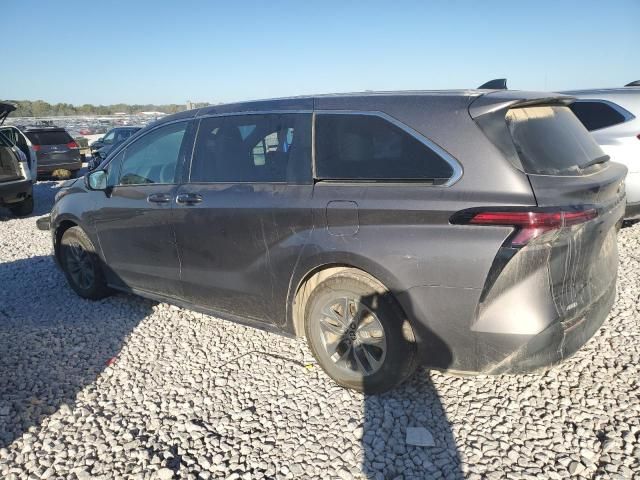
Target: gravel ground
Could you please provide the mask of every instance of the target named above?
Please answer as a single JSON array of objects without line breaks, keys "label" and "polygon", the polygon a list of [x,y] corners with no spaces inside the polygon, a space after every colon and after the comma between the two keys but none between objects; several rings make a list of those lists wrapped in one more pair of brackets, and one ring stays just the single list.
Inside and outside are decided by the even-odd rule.
[{"label": "gravel ground", "polygon": [[[49,235],[35,228],[35,218],[49,210],[57,183],[44,181],[36,186],[37,215],[21,220],[0,209],[0,478],[137,478],[141,479],[198,478],[258,479],[263,478],[520,478],[640,478],[640,402],[639,367],[640,345],[639,270],[640,224],[620,231],[621,266],[617,301],[606,324],[582,350],[558,367],[538,375],[461,378],[422,370],[403,387],[382,396],[366,396],[338,388],[313,362],[304,342],[277,336],[171,306],[121,294],[96,303],[80,299],[68,287],[51,259]],[[432,446],[407,446],[406,427],[424,427],[433,437]]]}]

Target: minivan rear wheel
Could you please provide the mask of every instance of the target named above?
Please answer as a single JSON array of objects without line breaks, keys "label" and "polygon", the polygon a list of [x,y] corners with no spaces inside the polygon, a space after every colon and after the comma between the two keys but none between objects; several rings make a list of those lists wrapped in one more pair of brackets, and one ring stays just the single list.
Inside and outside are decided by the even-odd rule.
[{"label": "minivan rear wheel", "polygon": [[305,308],[305,332],[311,350],[320,365],[331,378],[342,386],[367,393],[382,393],[400,384],[414,372],[416,352],[413,332],[401,309],[389,291],[383,288],[370,277],[349,271],[344,271],[331,276],[317,285],[308,298]]},{"label": "minivan rear wheel", "polygon": [[62,268],[69,284],[76,293],[84,298],[95,300],[109,295],[110,291],[106,284],[99,257],[92,242],[80,227],[75,226],[68,229],[63,233],[60,243],[59,257]]}]

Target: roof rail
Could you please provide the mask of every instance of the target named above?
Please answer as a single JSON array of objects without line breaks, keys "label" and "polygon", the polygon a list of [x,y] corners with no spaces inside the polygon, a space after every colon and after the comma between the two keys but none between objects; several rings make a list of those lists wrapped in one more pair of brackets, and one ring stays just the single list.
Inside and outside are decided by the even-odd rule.
[{"label": "roof rail", "polygon": [[499,79],[493,79],[485,83],[478,87],[478,89],[488,89],[507,90],[507,79],[505,78],[501,78]]},{"label": "roof rail", "polygon": [[631,82],[625,85],[625,87],[635,87],[640,86],[640,80],[636,80],[636,81]]}]

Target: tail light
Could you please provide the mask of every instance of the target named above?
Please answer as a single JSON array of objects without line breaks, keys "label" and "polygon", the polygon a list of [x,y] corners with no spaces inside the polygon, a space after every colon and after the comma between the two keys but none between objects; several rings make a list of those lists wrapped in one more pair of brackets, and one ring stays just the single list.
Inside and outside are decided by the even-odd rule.
[{"label": "tail light", "polygon": [[36,152],[40,151],[41,150],[41,146],[39,145],[32,145],[33,150]]},{"label": "tail light", "polygon": [[538,236],[550,231],[587,222],[598,216],[597,209],[582,209],[580,210],[510,211],[464,211],[454,215],[451,219],[451,223],[460,224],[513,227],[515,230],[508,241],[512,247],[522,247]]},{"label": "tail light", "polygon": [[67,148],[72,149],[77,149],[79,148],[78,144],[74,141],[72,141],[66,144]]}]

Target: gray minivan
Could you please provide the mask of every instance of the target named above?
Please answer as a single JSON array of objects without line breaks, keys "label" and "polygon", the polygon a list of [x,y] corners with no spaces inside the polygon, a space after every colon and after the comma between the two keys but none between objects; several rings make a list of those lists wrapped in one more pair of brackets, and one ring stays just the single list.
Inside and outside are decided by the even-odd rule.
[{"label": "gray minivan", "polygon": [[51,230],[55,255],[73,289],[84,298],[97,299],[116,289],[199,310],[254,326],[306,338],[321,367],[340,385],[368,392],[386,391],[406,379],[419,364],[438,369],[469,373],[523,372],[554,364],[572,354],[598,330],[614,301],[618,260],[616,238],[625,206],[624,167],[609,160],[568,107],[571,97],[516,91],[469,90],[463,91],[362,93],[293,98],[214,106],[180,113],[150,125],[112,152],[106,165],[59,191],[50,218],[40,219],[38,227]]}]

